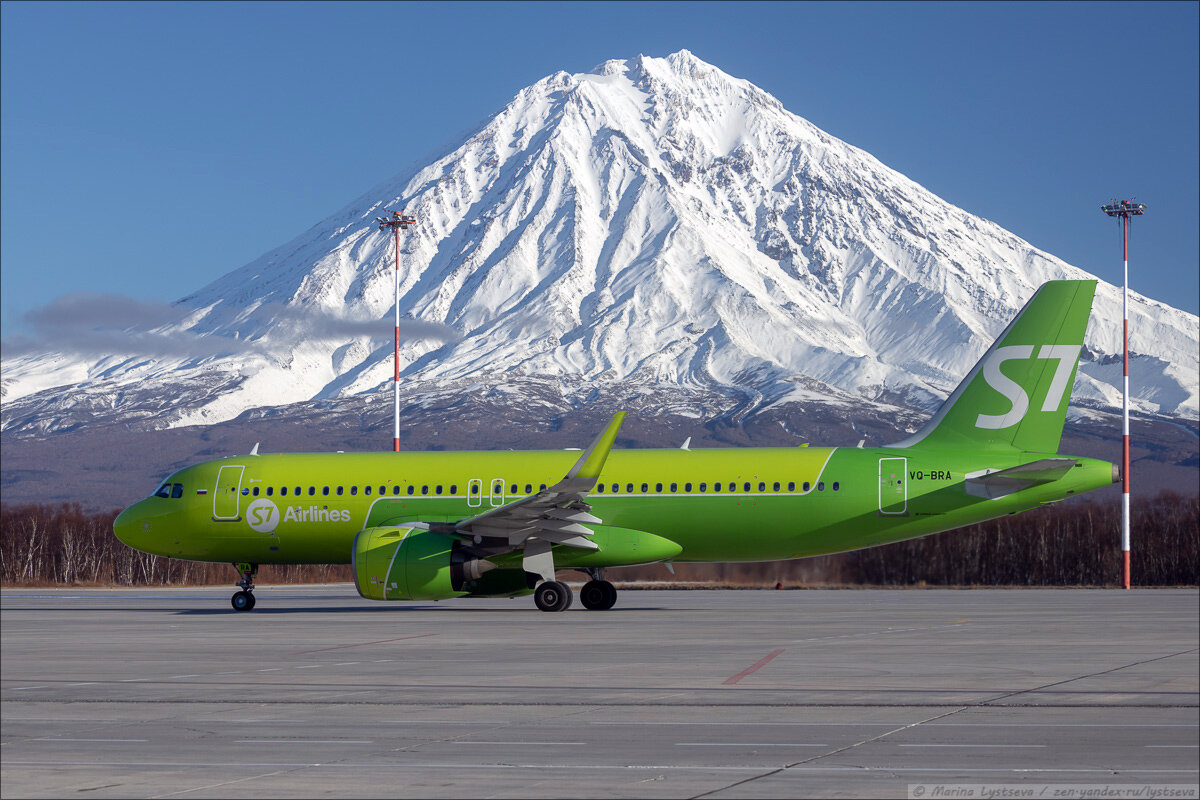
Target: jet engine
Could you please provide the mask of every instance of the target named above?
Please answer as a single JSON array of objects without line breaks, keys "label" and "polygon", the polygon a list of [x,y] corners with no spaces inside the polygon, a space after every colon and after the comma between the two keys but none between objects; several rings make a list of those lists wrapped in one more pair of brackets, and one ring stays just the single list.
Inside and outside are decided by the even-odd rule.
[{"label": "jet engine", "polygon": [[421,528],[403,527],[364,528],[355,538],[352,561],[356,588],[362,597],[375,600],[438,600],[472,594],[476,584],[484,574],[496,568],[495,564],[477,557],[456,538]]}]

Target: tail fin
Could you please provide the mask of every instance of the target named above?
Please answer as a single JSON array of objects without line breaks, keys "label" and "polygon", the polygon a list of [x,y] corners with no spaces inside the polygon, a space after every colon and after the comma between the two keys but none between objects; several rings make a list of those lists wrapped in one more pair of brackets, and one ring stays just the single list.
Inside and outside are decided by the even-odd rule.
[{"label": "tail fin", "polygon": [[1013,449],[1045,453],[1057,452],[1096,285],[1094,280],[1045,282],[923,429],[893,446],[902,447],[917,445],[933,448]]}]

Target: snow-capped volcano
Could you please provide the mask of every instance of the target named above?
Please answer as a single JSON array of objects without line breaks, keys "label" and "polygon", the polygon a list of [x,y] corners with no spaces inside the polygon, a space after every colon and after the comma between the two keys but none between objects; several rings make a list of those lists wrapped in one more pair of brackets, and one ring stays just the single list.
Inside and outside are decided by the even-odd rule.
[{"label": "snow-capped volcano", "polygon": [[[300,236],[178,301],[185,318],[158,331],[218,336],[253,346],[225,355],[86,358],[59,354],[5,360],[3,430],[37,434],[79,424],[82,414],[164,427],[221,422],[250,409],[372,393],[388,387],[392,376],[393,239],[374,218],[402,207],[419,222],[401,236],[401,313],[405,318],[448,324],[461,338],[448,342],[413,339],[401,345],[401,377],[406,393],[511,389],[515,403],[531,381],[555,388],[565,403],[584,403],[600,386],[648,410],[669,402],[708,416],[737,405],[749,410],[792,400],[839,402],[884,401],[928,409],[953,388],[1038,285],[1050,279],[1092,277],[989,222],[947,203],[866,153],[815,128],[757,87],[681,51],[667,57],[608,61],[587,74],[556,73],[523,90],[470,137],[432,163],[388,180]],[[1197,418],[1198,317],[1133,294],[1131,324],[1137,409],[1150,413]],[[1119,404],[1121,312],[1119,288],[1099,284],[1075,398],[1106,406]],[[379,337],[281,338],[280,309],[322,310],[332,315],[379,319]]]}]

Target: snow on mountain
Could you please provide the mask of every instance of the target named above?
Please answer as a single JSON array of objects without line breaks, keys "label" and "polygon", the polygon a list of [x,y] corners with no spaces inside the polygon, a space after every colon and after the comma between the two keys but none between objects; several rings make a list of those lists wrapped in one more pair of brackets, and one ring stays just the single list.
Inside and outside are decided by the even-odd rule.
[{"label": "snow on mountain", "polygon": [[[448,324],[463,337],[456,342],[408,341],[401,346],[405,392],[510,391],[516,404],[529,384],[552,387],[567,405],[587,402],[601,386],[648,411],[667,404],[711,416],[738,405],[749,412],[788,401],[883,402],[929,409],[948,394],[1033,291],[1045,280],[1093,276],[946,202],[869,155],[795,116],[764,91],[681,51],[666,57],[608,61],[586,75],[558,72],[523,90],[468,139],[432,163],[391,179],[291,241],[178,301],[190,314],[180,326],[193,333],[239,339],[268,352],[222,356],[73,358],[59,354],[8,359],[4,366],[4,431],[39,434],[78,424],[81,417],[117,419],[151,427],[217,423],[251,409],[369,394],[388,388],[392,374],[393,239],[373,221],[384,212],[405,207],[420,223],[402,235],[400,311],[405,317]],[[1136,410],[1195,419],[1198,415],[1198,317],[1133,293],[1130,316]],[[1075,397],[1100,406],[1120,405],[1120,288],[1099,284]],[[280,305],[381,319],[380,339],[283,342],[276,332]]]}]

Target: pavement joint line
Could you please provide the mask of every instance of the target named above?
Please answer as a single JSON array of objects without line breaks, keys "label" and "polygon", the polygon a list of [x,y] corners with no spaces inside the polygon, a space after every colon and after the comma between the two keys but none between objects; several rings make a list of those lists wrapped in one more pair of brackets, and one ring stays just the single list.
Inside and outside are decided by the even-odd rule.
[{"label": "pavement joint line", "polygon": [[961,706],[930,718],[910,723],[859,742],[838,748],[830,752],[816,755],[810,758],[779,767],[760,774],[743,779],[727,786],[714,789],[692,796],[689,800],[696,800],[748,784],[754,781],[791,770],[801,768],[815,761],[844,753],[863,745],[878,741],[894,733],[900,732],[939,719],[951,716],[966,709]]},{"label": "pavement joint line", "polygon": [[160,798],[173,797],[200,791],[222,787],[257,779],[270,777],[281,774],[284,770],[276,770],[262,774],[243,777],[203,786],[199,786],[187,789],[160,795],[152,795],[151,798]]},{"label": "pavement joint line", "polygon": [[[5,764],[26,766],[183,767],[253,767],[358,769],[404,769],[419,768],[461,770],[468,769],[531,769],[538,770],[559,769],[632,771],[637,770],[717,771],[745,772],[758,771],[763,767],[727,765],[619,765],[522,763],[504,764],[479,764],[444,762],[378,763],[364,762],[190,762],[168,761],[71,761],[13,760],[5,759]],[[902,772],[1023,773],[1099,774],[1117,775],[1128,774],[1199,774],[1200,769],[1060,768],[967,768],[864,766],[848,766],[783,767],[773,771],[819,772],[878,771]],[[724,790],[715,788],[705,795]],[[746,781],[758,779],[753,776]]]},{"label": "pavement joint line", "polygon": [[984,701],[985,704],[993,704],[1005,699],[1023,694],[1041,692],[1052,687],[1107,674],[1129,668],[1192,653],[1200,652],[1200,648],[1190,648],[1190,649],[1142,660],[1096,672],[1062,680],[1025,690],[1010,692]]},{"label": "pavement joint line", "polygon": [[967,622],[955,622],[950,624],[897,629],[893,628],[877,631],[822,637],[815,637],[791,640],[795,643],[818,641],[827,641],[840,639],[859,638],[869,636],[886,635],[897,633],[960,627],[967,624]]}]

